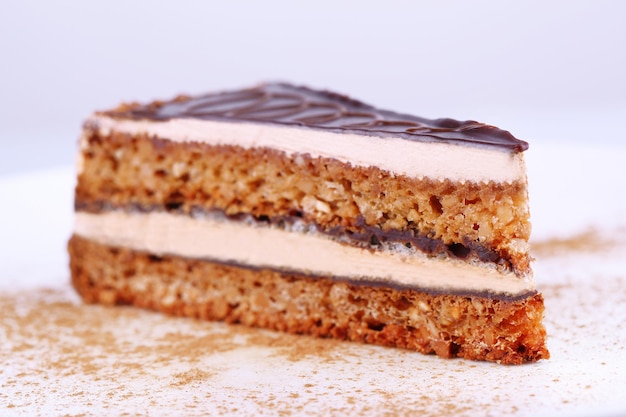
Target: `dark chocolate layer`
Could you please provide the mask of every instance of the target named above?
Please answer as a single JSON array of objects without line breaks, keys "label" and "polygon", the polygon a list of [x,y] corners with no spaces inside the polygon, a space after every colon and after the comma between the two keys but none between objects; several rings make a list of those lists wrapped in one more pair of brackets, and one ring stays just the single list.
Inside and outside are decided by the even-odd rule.
[{"label": "dark chocolate layer", "polygon": [[161,121],[179,118],[265,123],[295,126],[371,136],[399,137],[410,140],[455,143],[464,142],[498,147],[520,152],[528,149],[528,143],[516,138],[507,131],[475,121],[459,121],[447,118],[439,119],[427,119],[380,109],[336,93],[282,83],[267,83],[252,88],[193,96],[181,96],[173,100],[164,102],[159,101],[148,104],[124,106],[104,113],[109,117]]},{"label": "dark chocolate layer", "polygon": [[[386,230],[366,224],[362,217],[357,220],[358,231],[350,230],[340,226],[332,227],[325,227],[319,224],[311,224],[319,233],[331,236],[340,241],[348,241],[363,247],[375,250],[385,245],[392,244],[401,244],[431,256],[445,254],[453,258],[467,260],[478,259],[482,262],[497,264],[500,268],[511,271],[513,270],[512,264],[491,248],[474,241],[467,239],[462,243],[445,244],[441,239],[436,239],[417,232],[413,230]],[[101,213],[113,210],[120,210],[128,212],[168,212],[200,218],[204,216],[211,215],[234,221],[250,221],[253,217],[248,214],[228,215],[221,210],[215,209],[210,211],[200,207],[193,207],[187,212],[183,211],[182,205],[168,206],[131,204],[122,206],[115,206],[108,202],[83,203],[77,200],[75,204],[75,210],[93,213]],[[270,225],[282,227],[304,221],[300,216],[295,215],[291,216],[262,216],[252,220],[260,225]]]}]

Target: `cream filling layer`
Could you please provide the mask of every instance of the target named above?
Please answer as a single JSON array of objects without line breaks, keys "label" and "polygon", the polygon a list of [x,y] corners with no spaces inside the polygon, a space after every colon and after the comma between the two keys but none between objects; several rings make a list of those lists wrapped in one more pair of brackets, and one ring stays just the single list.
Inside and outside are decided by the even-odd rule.
[{"label": "cream filling layer", "polygon": [[209,217],[195,218],[183,215],[156,212],[150,213],[129,213],[118,210],[99,214],[80,212],[75,213],[75,234],[108,245],[119,246],[160,255],[172,255],[230,263],[246,266],[291,271],[318,276],[340,277],[356,281],[363,280],[441,291],[462,292],[488,292],[515,296],[535,289],[532,276],[521,278],[510,272],[499,272],[493,267],[483,267],[452,259],[430,258],[421,254],[410,254],[388,251],[376,251],[343,244],[314,231],[296,232],[269,226],[254,226],[241,222],[220,220]]},{"label": "cream filling layer", "polygon": [[264,147],[279,150],[289,155],[308,154],[314,157],[332,158],[356,166],[367,167],[374,166],[396,174],[420,178],[425,177],[442,180],[447,178],[456,181],[486,182],[490,181],[503,182],[525,181],[526,169],[522,153],[517,153],[495,147],[472,144],[463,145],[440,142],[422,142],[393,137],[382,137],[347,133],[337,133],[316,129],[247,122],[238,123],[181,118],[164,121],[120,120],[96,114],[88,120],[98,126],[101,135],[106,136],[112,131],[130,134],[142,133],[177,142],[197,142],[215,145],[234,145],[246,148]]}]

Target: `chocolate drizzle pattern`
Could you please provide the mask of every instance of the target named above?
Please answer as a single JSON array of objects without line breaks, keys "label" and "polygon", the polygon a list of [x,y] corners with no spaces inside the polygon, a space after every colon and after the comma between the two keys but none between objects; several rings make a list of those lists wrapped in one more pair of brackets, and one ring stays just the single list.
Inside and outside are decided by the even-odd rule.
[{"label": "chocolate drizzle pattern", "polygon": [[379,109],[340,94],[281,83],[266,83],[252,88],[193,96],[180,96],[171,101],[164,102],[158,101],[145,105],[136,104],[122,107],[103,114],[115,118],[142,120],[165,121],[176,118],[188,118],[208,120],[266,123],[372,136],[397,137],[416,141],[477,144],[497,147],[519,152],[528,150],[528,143],[516,138],[507,131],[475,121],[459,121],[447,118],[429,119]]}]

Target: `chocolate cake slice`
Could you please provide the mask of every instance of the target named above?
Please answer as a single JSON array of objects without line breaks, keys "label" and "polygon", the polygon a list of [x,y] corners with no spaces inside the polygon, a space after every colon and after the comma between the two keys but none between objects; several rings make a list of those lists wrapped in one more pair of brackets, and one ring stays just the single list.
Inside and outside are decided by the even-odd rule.
[{"label": "chocolate cake slice", "polygon": [[529,146],[506,131],[473,121],[433,120],[377,109],[339,94],[280,83],[268,83],[248,89],[179,97],[170,101],[122,105],[110,111],[96,112],[85,122],[81,139],[75,202],[75,231],[69,243],[72,283],[86,302],[135,305],[176,315],[231,322],[291,332],[406,348],[437,355],[518,364],[548,358],[542,321],[544,300],[535,288],[528,250],[530,229],[526,176],[523,153]]}]

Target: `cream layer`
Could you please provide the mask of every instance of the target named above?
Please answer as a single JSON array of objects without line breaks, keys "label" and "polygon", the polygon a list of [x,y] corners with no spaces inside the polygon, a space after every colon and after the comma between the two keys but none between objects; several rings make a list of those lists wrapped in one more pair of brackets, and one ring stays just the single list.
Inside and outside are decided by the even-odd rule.
[{"label": "cream layer", "polygon": [[177,142],[197,142],[215,145],[234,145],[246,148],[265,147],[282,151],[291,156],[298,154],[308,154],[314,157],[331,158],[357,166],[366,167],[374,166],[396,174],[412,177],[459,181],[484,182],[493,181],[500,182],[527,181],[523,153],[491,146],[472,144],[463,145],[440,142],[424,142],[392,137],[368,136],[364,134],[339,133],[316,129],[247,122],[228,122],[182,118],[163,121],[116,119],[101,115],[93,115],[88,122],[98,127],[101,135],[106,136],[112,131],[130,134],[142,133]]},{"label": "cream layer", "polygon": [[119,246],[160,255],[171,255],[238,264],[246,266],[292,271],[317,276],[339,277],[357,281],[365,280],[439,291],[462,292],[487,292],[512,296],[534,290],[534,281],[532,276],[521,278],[510,272],[500,272],[494,267],[480,266],[449,258],[428,257],[419,253],[409,254],[392,251],[376,251],[343,244],[312,230],[301,232],[287,230],[269,226],[256,226],[241,222],[223,220],[210,217],[195,218],[184,215],[157,212],[149,213],[130,213],[119,211],[113,211],[98,214],[75,212],[75,234],[108,245]]}]

